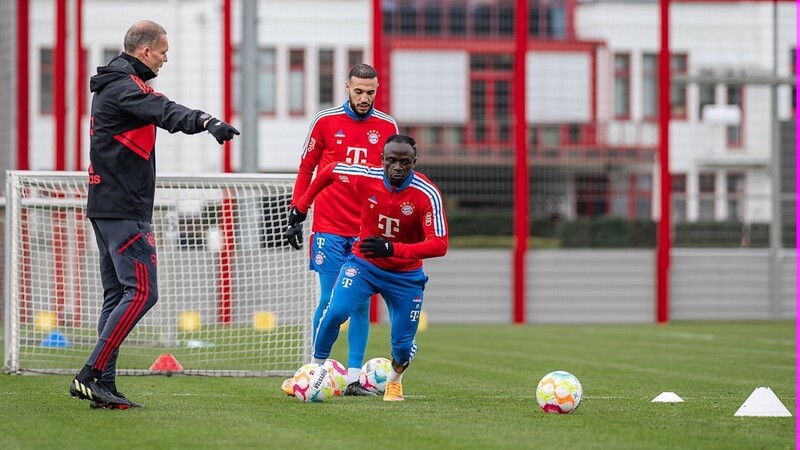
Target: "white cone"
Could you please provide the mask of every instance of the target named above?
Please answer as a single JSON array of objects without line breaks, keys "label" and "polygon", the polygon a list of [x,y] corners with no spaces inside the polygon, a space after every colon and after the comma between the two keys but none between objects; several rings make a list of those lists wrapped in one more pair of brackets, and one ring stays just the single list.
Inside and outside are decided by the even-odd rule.
[{"label": "white cone", "polygon": [[753,392],[744,402],[734,415],[739,417],[744,416],[781,417],[791,417],[792,415],[769,387],[758,387]]},{"label": "white cone", "polygon": [[674,392],[663,392],[657,396],[650,402],[663,402],[667,403],[684,402],[684,400]]}]

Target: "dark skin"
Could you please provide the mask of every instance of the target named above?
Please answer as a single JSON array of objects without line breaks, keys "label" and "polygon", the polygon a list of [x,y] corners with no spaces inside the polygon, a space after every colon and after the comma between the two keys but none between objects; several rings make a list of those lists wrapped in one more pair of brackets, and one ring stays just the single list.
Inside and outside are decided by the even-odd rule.
[{"label": "dark skin", "polygon": [[415,151],[411,145],[405,143],[395,142],[389,142],[384,146],[383,155],[383,163],[385,175],[391,185],[395,187],[400,187],[406,180],[415,166],[417,160]]},{"label": "dark skin", "polygon": [[[384,146],[383,159],[384,173],[390,184],[395,187],[400,187],[406,180],[415,166],[417,160],[416,156],[416,152],[411,145],[405,143],[395,142],[389,142]],[[400,373],[404,372],[406,367],[402,365],[392,358],[391,365],[395,372]]]}]

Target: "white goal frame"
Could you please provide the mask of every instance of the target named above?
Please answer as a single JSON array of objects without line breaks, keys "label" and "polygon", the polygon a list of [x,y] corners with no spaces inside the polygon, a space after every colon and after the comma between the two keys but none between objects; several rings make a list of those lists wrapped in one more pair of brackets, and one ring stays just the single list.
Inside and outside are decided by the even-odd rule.
[{"label": "white goal frame", "polygon": [[[176,373],[215,376],[288,376],[308,360],[311,350],[311,319],[319,297],[318,281],[308,266],[307,246],[297,252],[282,239],[295,176],[279,174],[224,174],[220,175],[160,175],[157,179],[153,223],[158,256],[159,300],[132,331],[121,347],[117,368],[121,375],[146,375],[156,373],[150,366],[163,354],[172,354],[183,368]],[[87,178],[86,172],[7,171],[6,178],[5,265],[5,341],[3,371],[9,373],[39,373],[72,374],[84,365],[97,340],[97,320],[102,306],[103,292],[99,277],[98,254],[90,221],[85,218]],[[308,238],[312,219],[303,224]]]}]

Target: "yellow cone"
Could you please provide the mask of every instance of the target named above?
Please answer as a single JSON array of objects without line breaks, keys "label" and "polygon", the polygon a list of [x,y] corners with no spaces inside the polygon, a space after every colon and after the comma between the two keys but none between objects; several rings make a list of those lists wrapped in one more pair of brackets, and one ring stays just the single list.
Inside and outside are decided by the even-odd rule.
[{"label": "yellow cone", "polygon": [[253,323],[254,329],[261,331],[271,331],[275,329],[276,323],[276,317],[275,313],[271,312],[265,312],[255,312],[254,314]]},{"label": "yellow cone", "polygon": [[34,323],[36,331],[42,331],[47,332],[56,327],[56,316],[54,312],[50,311],[39,311],[35,313]]},{"label": "yellow cone", "polygon": [[427,314],[425,311],[421,311],[420,314],[419,320],[418,331],[423,331],[427,329],[428,327],[428,321]]},{"label": "yellow cone", "polygon": [[201,326],[200,313],[197,311],[183,311],[179,313],[179,330],[184,332],[195,331],[199,330]]}]

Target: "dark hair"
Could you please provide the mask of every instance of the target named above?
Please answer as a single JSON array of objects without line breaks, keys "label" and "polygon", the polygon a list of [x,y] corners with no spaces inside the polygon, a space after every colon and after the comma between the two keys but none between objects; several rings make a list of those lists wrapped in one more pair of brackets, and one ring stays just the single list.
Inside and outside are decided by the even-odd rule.
[{"label": "dark hair", "polygon": [[129,28],[124,38],[124,52],[131,54],[140,49],[146,47],[154,47],[162,36],[167,34],[164,28],[156,23],[148,20],[144,20],[136,23]]},{"label": "dark hair", "polygon": [[395,142],[402,144],[407,144],[411,146],[414,151],[415,157],[417,153],[416,142],[411,136],[399,134],[395,134],[390,136],[386,140],[384,146],[390,143]]},{"label": "dark hair", "polygon": [[348,75],[348,79],[354,77],[358,78],[367,79],[377,78],[378,74],[376,70],[371,66],[366,64],[357,64],[352,67]]}]

